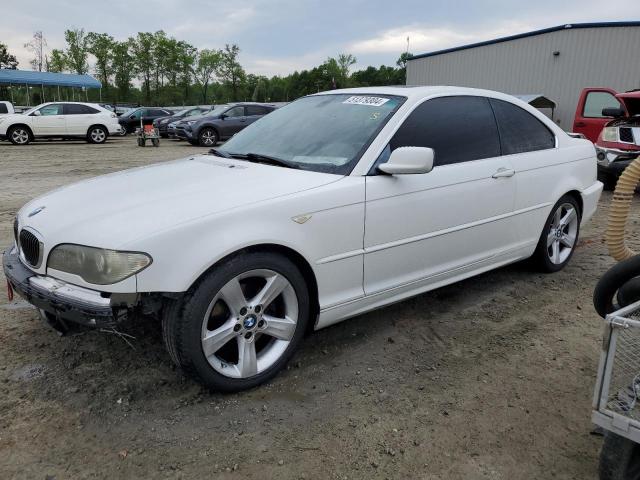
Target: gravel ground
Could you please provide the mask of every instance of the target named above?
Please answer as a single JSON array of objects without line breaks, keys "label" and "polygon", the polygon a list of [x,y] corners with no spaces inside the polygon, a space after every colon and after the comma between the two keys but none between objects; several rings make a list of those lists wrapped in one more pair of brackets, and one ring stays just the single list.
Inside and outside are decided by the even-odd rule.
[{"label": "gravel ground", "polygon": [[[265,386],[235,395],[210,394],[182,376],[172,366],[162,344],[159,326],[148,320],[126,326],[125,332],[135,337],[130,345],[114,334],[92,332],[61,338],[43,326],[31,306],[0,293],[0,478],[34,479],[125,478],[311,478],[326,479],[392,478],[595,479],[601,437],[591,435],[590,408],[602,324],[592,308],[591,296],[596,280],[612,263],[602,243],[610,194],[604,194],[597,216],[584,228],[574,259],[564,271],[553,275],[533,273],[524,264],[513,265],[339,324],[309,336],[287,370]],[[130,136],[98,147],[81,142],[43,142],[20,148],[0,143],[0,245],[10,245],[14,213],[33,196],[76,180],[139,165],[182,157],[203,150],[181,142],[163,141],[160,148],[138,148]]]}]

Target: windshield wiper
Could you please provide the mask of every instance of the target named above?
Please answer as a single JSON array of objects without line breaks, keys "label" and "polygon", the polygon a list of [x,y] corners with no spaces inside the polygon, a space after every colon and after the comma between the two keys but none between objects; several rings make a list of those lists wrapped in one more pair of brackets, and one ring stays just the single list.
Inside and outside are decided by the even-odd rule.
[{"label": "windshield wiper", "polygon": [[233,153],[230,157],[235,158],[244,159],[252,162],[259,163],[269,164],[283,167],[295,169],[301,168],[295,164],[282,159],[266,155],[256,153],[238,154]]},{"label": "windshield wiper", "polygon": [[219,157],[228,158],[233,158],[230,154],[221,150],[215,148],[211,148],[208,153]]}]

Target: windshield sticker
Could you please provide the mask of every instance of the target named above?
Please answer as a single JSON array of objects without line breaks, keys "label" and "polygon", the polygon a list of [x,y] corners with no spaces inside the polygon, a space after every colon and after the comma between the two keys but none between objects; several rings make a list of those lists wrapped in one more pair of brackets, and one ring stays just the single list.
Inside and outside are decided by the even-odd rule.
[{"label": "windshield sticker", "polygon": [[387,98],[368,96],[352,96],[341,103],[345,104],[349,104],[362,105],[373,106],[377,107],[383,105],[390,100]]}]

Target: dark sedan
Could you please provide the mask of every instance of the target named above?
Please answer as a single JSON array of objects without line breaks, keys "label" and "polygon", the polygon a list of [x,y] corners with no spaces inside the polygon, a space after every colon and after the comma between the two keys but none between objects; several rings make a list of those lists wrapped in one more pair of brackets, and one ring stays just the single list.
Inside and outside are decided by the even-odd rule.
[{"label": "dark sedan", "polygon": [[229,139],[244,128],[277,108],[273,105],[269,104],[245,103],[235,103],[214,108],[210,113],[198,118],[182,120],[176,124],[176,135],[188,141],[192,144],[208,147],[215,146],[218,141]]},{"label": "dark sedan", "polygon": [[170,116],[156,118],[153,122],[153,125],[158,129],[159,133],[163,138],[169,138],[168,125],[171,123],[180,121],[189,117],[198,116],[205,114],[211,111],[213,107],[202,106],[204,107],[195,107],[182,110]]},{"label": "dark sedan", "polygon": [[147,123],[149,123],[157,118],[169,116],[175,113],[171,111],[157,107],[140,107],[126,112],[119,117],[118,120],[127,133],[133,133],[140,125],[140,121],[141,119]]}]

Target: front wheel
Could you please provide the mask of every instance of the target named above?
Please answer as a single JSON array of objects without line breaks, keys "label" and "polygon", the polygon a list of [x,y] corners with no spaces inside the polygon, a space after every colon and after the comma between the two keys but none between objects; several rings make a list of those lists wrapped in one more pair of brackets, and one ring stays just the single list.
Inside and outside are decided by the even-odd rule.
[{"label": "front wheel", "polygon": [[601,451],[599,465],[599,476],[600,480],[640,480],[640,445],[626,438],[620,436],[608,431],[605,435]]},{"label": "front wheel", "polygon": [[154,138],[150,141],[152,141],[152,145],[155,147],[159,147],[160,143],[160,140],[158,138]]},{"label": "front wheel", "polygon": [[532,259],[541,270],[547,272],[557,272],[566,266],[574,252],[578,240],[581,214],[578,203],[572,195],[564,195],[553,207],[544,227]]},{"label": "front wheel", "polygon": [[11,127],[8,132],[8,136],[11,143],[15,145],[27,145],[31,140],[31,135],[30,131],[26,128],[21,126],[17,126],[15,127]]},{"label": "front wheel", "polygon": [[214,147],[218,141],[218,137],[217,133],[214,129],[210,128],[204,128],[200,133],[198,137],[200,146],[210,147]]},{"label": "front wheel", "polygon": [[196,285],[184,300],[174,302],[165,309],[163,316],[163,338],[173,360],[184,372],[212,390],[231,392],[252,388],[274,377],[286,364],[302,341],[309,319],[309,295],[304,277],[294,263],[281,255],[270,253],[246,253],[237,256],[216,267]]}]

